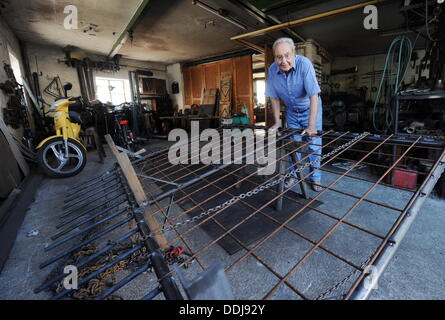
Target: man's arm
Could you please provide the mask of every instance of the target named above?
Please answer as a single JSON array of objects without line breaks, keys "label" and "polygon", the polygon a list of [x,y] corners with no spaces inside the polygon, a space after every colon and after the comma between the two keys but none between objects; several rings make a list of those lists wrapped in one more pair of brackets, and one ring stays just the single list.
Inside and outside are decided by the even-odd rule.
[{"label": "man's arm", "polygon": [[275,124],[269,129],[279,129],[277,128],[281,127],[280,111],[280,99],[276,98],[270,98],[271,100],[272,107]]},{"label": "man's arm", "polygon": [[319,93],[321,92],[316,76],[314,68],[312,63],[309,59],[305,58],[303,60],[303,70],[305,70],[305,74],[303,84],[304,84],[304,88],[307,93],[310,97],[310,112],[309,117],[308,126],[302,134],[306,134],[310,137],[316,135],[316,121],[318,113],[318,109]]},{"label": "man's arm", "polygon": [[316,123],[316,121],[318,113],[318,106],[319,96],[320,95],[316,94],[310,97],[310,112],[309,116],[308,127],[304,130],[302,134],[306,133],[309,137],[313,136],[317,134]]}]

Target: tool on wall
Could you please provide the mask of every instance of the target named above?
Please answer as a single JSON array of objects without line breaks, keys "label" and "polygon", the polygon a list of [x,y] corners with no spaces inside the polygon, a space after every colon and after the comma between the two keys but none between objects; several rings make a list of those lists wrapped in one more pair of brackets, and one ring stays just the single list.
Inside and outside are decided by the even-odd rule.
[{"label": "tool on wall", "polygon": [[62,84],[59,76],[56,76],[49,84],[44,90],[45,93],[56,99],[63,97],[62,89],[60,89],[64,86]]},{"label": "tool on wall", "polygon": [[32,101],[33,112],[31,114],[28,109],[24,89],[28,89],[26,81],[23,79],[24,85],[19,84],[16,79],[13,70],[9,64],[4,63],[4,70],[8,79],[6,82],[0,84],[0,88],[9,98],[8,107],[3,109],[6,123],[17,129],[22,125],[25,131],[24,134],[25,139],[30,139],[33,137],[32,126],[30,122],[30,114],[34,119],[34,123],[38,130],[45,131],[45,127],[42,116],[38,107],[38,103],[33,99],[33,95],[29,94],[29,90],[27,92]]}]

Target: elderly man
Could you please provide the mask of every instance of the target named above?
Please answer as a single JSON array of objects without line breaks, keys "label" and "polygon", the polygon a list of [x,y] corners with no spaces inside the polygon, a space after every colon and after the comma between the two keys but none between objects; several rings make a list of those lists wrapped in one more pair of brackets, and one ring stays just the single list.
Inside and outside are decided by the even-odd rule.
[{"label": "elderly man", "polygon": [[[286,118],[288,127],[296,129],[303,129],[301,135],[294,135],[292,139],[299,141],[312,142],[308,145],[309,159],[311,162],[317,159],[321,156],[321,138],[315,137],[317,130],[322,130],[322,103],[319,95],[321,91],[316,78],[315,71],[311,62],[308,58],[295,54],[295,45],[293,40],[289,38],[279,38],[273,45],[273,50],[275,61],[269,68],[266,86],[266,96],[271,98],[272,105],[275,122],[271,129],[276,129],[281,126],[280,115],[280,98],[286,107]],[[312,189],[317,192],[323,189],[318,185],[321,180],[321,172],[317,169],[320,163],[316,163],[311,169],[311,173],[309,180],[312,184]],[[292,187],[297,181],[296,176],[289,178],[286,182],[286,187]],[[302,159],[300,153],[297,154],[298,159]]]}]

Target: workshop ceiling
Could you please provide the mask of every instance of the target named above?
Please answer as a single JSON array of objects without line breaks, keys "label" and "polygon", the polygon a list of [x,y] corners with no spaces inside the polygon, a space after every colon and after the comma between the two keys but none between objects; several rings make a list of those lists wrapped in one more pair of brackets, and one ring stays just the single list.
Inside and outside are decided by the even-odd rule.
[{"label": "workshop ceiling", "polygon": [[[108,55],[140,5],[143,0],[75,0],[13,0],[7,4],[2,16],[20,39],[29,42],[54,45],[59,47],[72,46],[97,54]],[[64,12],[64,8],[69,5],[75,5],[78,9],[79,30],[65,30],[64,25],[64,19],[68,16]]]},{"label": "workshop ceiling", "polygon": [[[191,0],[176,0],[172,1],[152,0],[140,22],[134,31],[132,42],[127,41],[120,52],[125,57],[141,60],[164,61],[165,63],[191,61],[245,48],[238,43],[230,40],[230,37],[269,26],[263,19],[254,16],[252,10],[261,11],[259,15],[270,14],[269,22],[274,19],[284,22],[359,3],[364,1],[325,1],[316,0],[284,1],[226,0],[222,1],[210,0],[201,1],[215,9],[225,8],[231,17],[247,26],[246,31],[193,4]],[[390,1],[379,5],[379,31],[366,31],[363,26],[363,9],[304,24],[291,29],[306,39],[313,38],[323,46],[334,56],[362,55],[385,52],[394,37],[383,37],[378,34],[386,30],[398,29],[404,22],[403,16],[399,13],[400,1]],[[287,35],[280,31],[246,40],[262,46],[266,43],[271,43],[278,37]],[[275,3],[275,7],[270,7],[269,3]],[[254,5],[258,5],[249,11]]]},{"label": "workshop ceiling", "polygon": [[[195,5],[189,0],[172,0],[168,1],[158,0],[151,0],[148,8],[133,33],[133,41],[127,41],[119,53],[128,58],[140,60],[162,61],[167,63],[189,61],[220,54],[245,49],[241,44],[230,40],[230,37],[246,31]],[[235,12],[241,13],[239,20],[243,23],[249,23],[256,27],[255,19],[248,17],[242,17],[246,15],[227,1],[215,1],[203,0],[202,2],[216,9],[223,8],[228,10],[233,17]],[[253,31],[257,28],[249,28],[248,31]]]},{"label": "workshop ceiling", "polygon": [[[191,0],[150,0],[147,6],[132,30],[132,35],[118,51],[123,57],[137,60],[167,63],[186,62],[246,49],[244,46],[235,41],[231,41],[230,37],[274,25],[278,21],[285,22],[362,2],[355,0],[334,1],[308,0],[287,1],[239,0],[200,0],[214,9],[225,9],[230,16],[247,27],[245,30],[193,4]],[[87,28],[91,24],[99,25],[97,32],[70,31],[63,29],[63,8],[73,1],[47,0],[15,0],[8,6],[5,18],[22,40],[62,46],[73,45],[85,50],[107,55],[111,52],[114,45],[133,17],[142,0],[107,0],[107,5],[103,6],[103,0],[80,0],[76,2],[83,28]],[[314,39],[334,56],[355,56],[386,52],[394,36],[381,36],[388,30],[400,29],[404,22],[403,16],[399,13],[401,2],[390,0],[379,5],[379,30],[365,30],[363,26],[364,13],[362,9],[306,23],[291,29],[306,39]],[[245,40],[262,46],[266,43],[270,44],[278,37],[286,35],[283,30]]]}]

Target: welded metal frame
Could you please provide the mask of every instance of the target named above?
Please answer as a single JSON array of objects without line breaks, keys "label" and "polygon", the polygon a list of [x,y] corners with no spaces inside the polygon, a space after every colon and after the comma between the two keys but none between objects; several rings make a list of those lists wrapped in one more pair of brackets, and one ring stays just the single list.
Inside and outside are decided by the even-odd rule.
[{"label": "welded metal frame", "polygon": [[[395,239],[392,235],[396,227],[392,228],[391,234],[383,235],[377,234],[348,222],[346,219],[361,202],[366,202],[381,206],[383,208],[397,211],[402,213],[400,220],[404,221],[403,217],[404,213],[408,210],[411,203],[419,203],[417,199],[420,191],[414,194],[411,200],[405,209],[396,208],[390,205],[380,203],[369,199],[365,199],[368,194],[378,185],[392,186],[385,182],[384,183],[384,178],[388,173],[389,175],[403,157],[415,158],[408,155],[409,151],[415,147],[422,148],[430,148],[443,149],[443,143],[428,139],[423,139],[420,137],[414,140],[405,137],[373,135],[369,134],[362,142],[366,142],[370,144],[374,144],[375,146],[369,153],[362,150],[355,149],[352,147],[350,148],[356,152],[361,152],[367,154],[357,162],[356,165],[363,162],[368,165],[373,165],[379,167],[384,167],[387,169],[384,173],[373,185],[364,196],[358,197],[344,191],[333,188],[331,183],[329,186],[321,185],[325,190],[330,190],[348,196],[357,200],[353,208],[346,213],[344,217],[338,219],[337,226],[343,223],[350,225],[357,229],[368,233],[382,240],[383,242],[382,247],[388,246],[393,247],[398,245],[403,237],[399,236]],[[368,156],[376,152],[382,147],[387,145],[402,146],[406,146],[406,150],[403,155],[396,158],[392,165],[386,166],[365,161]],[[442,163],[444,159],[444,154],[442,153],[441,157],[435,162],[435,166],[426,177],[423,184],[418,189],[418,190],[422,189],[424,185],[434,186],[440,176],[440,172],[443,171],[443,167]],[[352,295],[356,286],[360,285],[361,290],[363,290],[364,280],[367,275],[367,270],[363,267],[356,265],[337,255],[338,258],[352,266],[361,272],[361,274],[358,280],[346,297],[361,298],[367,297],[369,295],[370,289],[368,290],[366,295]],[[329,132],[324,133],[324,137],[329,139],[347,141],[357,136],[356,134],[348,133]],[[363,181],[367,181],[366,179],[352,175],[350,172],[352,168],[341,175],[340,178],[347,176],[347,177]],[[267,295],[263,298],[269,298],[279,285],[285,282],[287,278],[291,273],[282,278],[275,288]],[[332,228],[327,235],[314,246],[314,250],[320,246],[320,245],[329,235],[336,228]],[[374,262],[379,257],[382,250],[379,249],[372,257],[370,263]],[[213,183],[208,179],[202,173],[198,180],[203,180],[211,184]],[[168,172],[175,167],[166,165],[168,169],[158,169],[159,173],[163,171]],[[180,190],[183,194],[185,188],[190,184],[184,183],[176,191]],[[282,195],[282,192],[278,191],[279,195],[277,200],[284,198],[290,201],[290,198]],[[340,152],[340,154],[333,157],[335,159],[342,159],[346,160],[347,158],[340,155],[344,152]],[[231,235],[231,232],[235,227],[225,231],[224,235]],[[225,168],[217,169],[223,170],[229,174],[234,174]],[[250,249],[248,255],[254,256],[253,249]],[[183,237],[187,236],[188,230],[182,233]],[[169,173],[162,179],[167,180],[170,175]],[[327,212],[323,212],[321,213],[335,218]],[[285,224],[281,224],[279,229],[287,227]],[[292,271],[295,271],[301,263],[298,263]],[[227,271],[233,270],[233,265],[226,270]],[[211,217],[203,220],[203,223],[211,219]],[[155,157],[150,159],[151,162],[156,161]],[[213,244],[222,237],[214,240],[212,244]],[[211,246],[209,245],[202,250],[206,250]],[[177,218],[169,222],[174,223],[177,219]],[[323,168],[321,170],[329,171],[331,170]],[[197,182],[196,179],[192,179],[193,183]],[[325,162],[332,162],[331,158]],[[402,188],[391,186],[395,188],[404,190]],[[317,211],[316,207],[310,209]],[[184,165],[180,168],[184,171]],[[173,242],[179,239],[177,238],[171,241]],[[388,259],[384,259],[387,265]],[[304,295],[300,294],[301,297],[306,298]],[[431,190],[424,194],[428,195]],[[170,183],[175,182],[175,180],[171,180]],[[377,275],[379,277],[383,270]],[[427,159],[417,158],[423,160],[429,160]],[[199,203],[195,205],[199,208]],[[197,255],[196,254],[191,256],[192,258]],[[418,174],[423,174],[422,172],[418,172]],[[277,274],[271,270],[273,274]],[[144,173],[146,178],[147,173]],[[261,209],[256,210],[261,212]],[[327,251],[327,248],[322,249]],[[190,230],[195,228],[193,226]],[[306,158],[308,155],[306,152]],[[154,177],[157,174],[156,171]],[[397,226],[401,223],[397,223]],[[297,292],[299,291],[295,290],[293,291]],[[266,237],[270,238],[271,236]]]},{"label": "welded metal frame", "polygon": [[[73,187],[70,194],[65,200],[64,213],[59,217],[65,220],[57,225],[57,229],[68,226],[50,238],[55,241],[44,249],[50,251],[84,235],[86,239],[67,248],[62,250],[52,258],[47,260],[40,264],[41,269],[58,262],[97,240],[103,238],[108,239],[107,243],[96,252],[78,261],[74,264],[79,273],[87,267],[94,264],[100,258],[108,254],[120,245],[131,240],[134,246],[87,276],[79,280],[78,285],[80,289],[104,272],[145,248],[148,253],[147,262],[93,299],[102,300],[107,298],[146,271],[153,270],[158,278],[162,278],[157,286],[141,298],[145,300],[151,300],[163,293],[166,299],[182,300],[182,296],[172,278],[165,275],[170,271],[163,253],[154,239],[149,236],[150,231],[142,213],[140,212],[120,168],[116,168]],[[68,275],[60,269],[56,276],[53,276],[33,291],[37,293],[46,290],[60,282]],[[51,297],[55,300],[63,299],[76,290],[65,289]],[[106,238],[115,230],[121,231],[123,235],[113,239]],[[116,222],[116,218],[121,217],[127,213],[127,217]],[[92,194],[101,196],[97,197],[85,197]],[[122,230],[128,224],[129,231]],[[114,184],[105,187],[109,182]],[[106,226],[108,222],[112,226]],[[87,233],[95,232],[91,235]]]},{"label": "welded metal frame", "polygon": [[[227,206],[192,223],[185,223],[191,211],[206,212],[208,208],[207,201],[223,196],[228,199],[237,195],[233,188],[240,183],[248,183],[252,190],[283,175],[296,159],[286,160],[297,152],[301,152],[303,163],[310,155],[303,149],[308,143],[296,144],[288,138],[301,131],[285,128],[278,139],[278,159],[280,170],[263,182],[254,179],[254,174],[241,173],[247,164],[233,166],[233,163],[217,165],[171,165],[167,159],[168,149],[159,150],[131,163],[144,188],[148,199],[143,208],[150,208],[150,217],[159,221],[161,230],[168,229],[165,236],[172,247],[183,244],[188,254],[179,264],[187,265],[194,261],[204,271],[207,265],[203,257],[222,237],[231,237],[245,252],[233,262],[226,266],[226,273],[230,273],[250,256],[279,280],[262,298],[270,299],[283,284],[300,299],[326,298],[319,292],[315,295],[306,293],[293,283],[292,277],[308,260],[317,249],[354,271],[354,277],[342,298],[349,299],[367,299],[372,289],[366,284],[369,279],[368,266],[373,265],[378,272],[372,274],[372,280],[378,280],[437,181],[445,168],[445,145],[441,142],[419,137],[415,139],[395,136],[366,135],[322,163],[319,169],[337,177],[332,183],[319,183],[323,190],[302,204],[280,186],[265,190],[272,195],[272,199],[259,205],[250,203],[244,198],[238,198]],[[74,222],[69,216],[77,213],[80,217],[91,212],[91,216],[81,226],[77,223],[53,237],[54,241],[87,223],[91,224],[76,233],[49,246],[46,250],[51,250],[83,233],[93,230],[100,225],[123,214],[117,202],[123,189],[131,216],[120,221],[115,229],[131,221],[137,221],[137,226],[117,240],[121,242],[139,234],[140,240],[132,250],[136,251],[145,246],[151,253],[148,263],[96,298],[105,298],[148,269],[153,268],[160,284],[143,298],[152,298],[163,292],[167,299],[178,299],[183,298],[172,278],[174,272],[169,269],[164,252],[158,246],[140,208],[136,203],[121,170],[116,169],[74,188],[75,195],[71,195],[67,200],[66,211],[62,216],[69,219],[58,227]],[[260,248],[272,237],[278,234],[282,229],[310,244],[310,248],[284,276],[255,251]],[[361,264],[339,253],[325,242],[339,226],[347,226],[378,241],[379,245],[369,258]],[[421,160],[431,163],[431,169],[427,172],[416,172],[424,178],[416,191],[393,186],[384,180],[403,159]],[[379,233],[347,219],[364,202],[398,214],[397,218],[387,233]],[[248,245],[236,238],[234,230],[256,215],[261,215],[275,224],[276,228],[254,245]],[[302,213],[304,209],[310,209],[312,214],[328,218],[336,223],[319,240],[288,224]],[[378,185],[413,192],[404,208],[366,198]],[[339,217],[329,210],[317,208],[312,203],[329,191],[355,201],[353,206]],[[218,221],[218,215],[236,203],[241,203],[250,214],[228,229]],[[223,230],[221,235],[206,242],[197,250],[191,237],[201,226],[210,221],[215,223]],[[357,138],[358,134],[327,131],[319,133],[323,139],[323,153],[331,151],[339,145]],[[274,204],[279,209],[283,201],[297,204],[301,207],[283,222],[265,212],[265,208]],[[362,196],[334,187],[335,183],[347,179],[373,183]],[[384,171],[373,180],[354,175],[352,170],[362,163],[372,166]],[[335,171],[326,167],[333,161],[343,159],[355,160],[355,165],[343,172]],[[180,206],[183,200],[191,201],[194,205],[175,216],[170,215],[173,206]],[[423,149],[441,153],[433,159],[423,158],[412,151]],[[394,159],[388,164],[376,163],[370,158],[379,154]],[[219,187],[217,181],[231,176],[235,180],[230,187]],[[207,191],[209,196],[203,201],[195,201],[193,194]],[[93,241],[111,231],[112,227],[108,227],[88,240]],[[36,290],[40,291],[63,278],[62,274]],[[81,267],[97,258],[98,252],[80,262]],[[92,200],[87,209],[79,213],[79,209],[85,209],[82,200]],[[298,183],[304,183],[309,174],[300,174]],[[62,253],[41,266],[52,263],[61,258]],[[84,283],[101,272],[102,268],[85,279]],[[100,194],[109,196],[113,200],[101,201]],[[400,154],[394,158],[393,148],[400,148]],[[85,242],[69,249],[73,251],[84,246]],[[350,159],[348,152],[356,154],[356,159]],[[119,256],[120,261],[128,257],[128,253]],[[214,178],[215,173],[225,173],[222,177]],[[93,190],[94,197],[84,197]],[[209,186],[218,191],[208,192]],[[108,244],[100,252],[110,248]],[[252,126],[237,126],[245,129]],[[260,130],[265,128],[253,127]],[[283,163],[288,167],[282,168]],[[60,294],[54,298],[61,298]],[[103,208],[108,203],[108,208]]]}]

